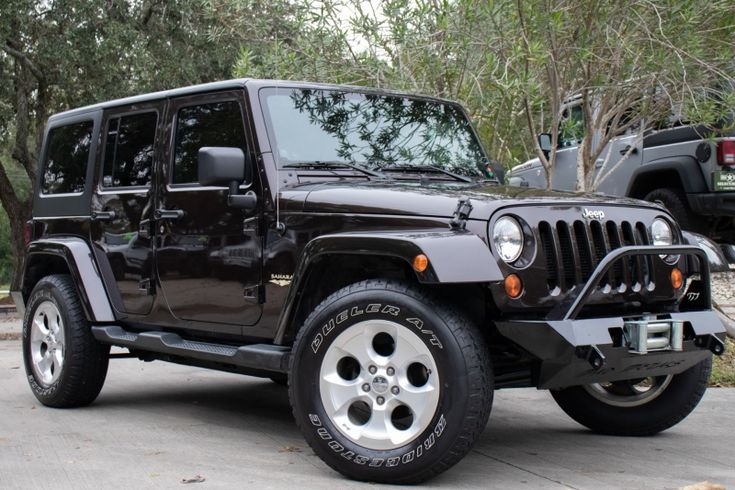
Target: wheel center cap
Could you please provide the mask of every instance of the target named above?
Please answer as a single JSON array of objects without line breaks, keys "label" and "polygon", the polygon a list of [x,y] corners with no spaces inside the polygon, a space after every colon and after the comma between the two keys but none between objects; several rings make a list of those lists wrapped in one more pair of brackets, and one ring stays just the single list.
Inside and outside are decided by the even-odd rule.
[{"label": "wheel center cap", "polygon": [[377,393],[381,394],[387,392],[389,385],[388,381],[385,377],[381,376],[377,376],[373,379],[372,384],[373,390]]}]

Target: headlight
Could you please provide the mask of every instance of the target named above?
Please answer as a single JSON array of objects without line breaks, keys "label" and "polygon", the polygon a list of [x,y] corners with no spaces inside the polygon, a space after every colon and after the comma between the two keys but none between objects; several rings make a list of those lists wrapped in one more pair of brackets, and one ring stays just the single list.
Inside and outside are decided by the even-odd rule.
[{"label": "headlight", "polygon": [[665,220],[658,218],[653,221],[651,226],[652,242],[654,246],[669,246],[673,244],[673,232],[671,227]]},{"label": "headlight", "polygon": [[505,262],[510,263],[518,259],[523,249],[523,233],[520,225],[516,219],[506,216],[497,220],[494,226],[492,236],[493,243],[499,255]]}]

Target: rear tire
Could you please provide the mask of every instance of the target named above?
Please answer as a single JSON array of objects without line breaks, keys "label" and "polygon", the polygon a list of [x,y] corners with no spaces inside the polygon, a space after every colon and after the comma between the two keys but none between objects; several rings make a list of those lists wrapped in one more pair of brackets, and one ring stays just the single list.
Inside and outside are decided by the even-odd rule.
[{"label": "rear tire", "polygon": [[455,464],[467,453],[486,426],[493,399],[493,378],[487,346],[477,327],[459,311],[413,286],[393,281],[369,280],[345,287],[324,300],[306,320],[295,341],[290,369],[289,395],[297,424],[315,453],[332,468],[352,479],[396,483],[418,483],[439,474]]},{"label": "rear tire", "polygon": [[707,387],[712,365],[711,357],[679,374],[656,378],[650,385],[650,391],[633,391],[633,386],[624,382],[609,383],[603,388],[602,384],[572,387],[550,392],[557,403],[572,419],[594,431],[602,434],[622,436],[649,436],[665,430],[677,424],[690,414],[700,401]]},{"label": "rear tire", "polygon": [[23,349],[25,369],[31,389],[36,397],[43,405],[60,408],[83,406],[94,401],[102,388],[108,368],[110,346],[98,343],[92,335],[71,277],[67,275],[51,275],[40,280],[30,295],[23,324]]},{"label": "rear tire", "polygon": [[686,197],[680,188],[660,188],[649,192],[644,198],[645,200],[663,205],[672,215],[682,229],[702,234],[706,234],[706,225],[702,224],[695,214],[691,210],[688,204]]}]

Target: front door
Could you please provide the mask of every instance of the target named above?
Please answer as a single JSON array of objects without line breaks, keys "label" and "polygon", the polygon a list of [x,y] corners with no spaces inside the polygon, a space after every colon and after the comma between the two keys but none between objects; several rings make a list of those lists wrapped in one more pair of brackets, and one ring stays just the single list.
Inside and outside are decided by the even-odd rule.
[{"label": "front door", "polygon": [[[171,99],[167,113],[170,145],[167,154],[154,215],[157,235],[155,253],[157,271],[164,296],[173,315],[197,329],[197,321],[206,330],[240,334],[243,326],[256,324],[261,314],[259,287],[261,283],[262,240],[258,233],[259,209],[250,213],[227,205],[228,190],[223,187],[204,187],[198,184],[198,150],[204,146],[238,147],[248,153],[243,95],[241,91],[214,94],[205,98],[201,96]],[[256,180],[249,186],[257,195],[262,196],[256,171]]]},{"label": "front door", "polygon": [[151,310],[155,291],[152,274],[153,268],[150,220],[152,211],[152,182],[154,163],[160,152],[156,152],[156,141],[157,123],[162,114],[163,102],[112,109],[106,112],[103,121],[103,146],[97,173],[97,182],[91,208],[92,224],[90,230],[95,254],[105,277],[114,308],[120,313],[134,315],[147,315]]}]

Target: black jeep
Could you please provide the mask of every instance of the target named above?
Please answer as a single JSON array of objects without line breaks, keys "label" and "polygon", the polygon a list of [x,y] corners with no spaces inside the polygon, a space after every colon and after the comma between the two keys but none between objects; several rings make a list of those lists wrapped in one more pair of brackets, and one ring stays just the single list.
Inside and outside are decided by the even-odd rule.
[{"label": "black jeep", "polygon": [[[461,459],[486,427],[495,389],[518,387],[548,388],[565,413],[596,432],[618,435],[653,435],[686,418],[703,395],[711,368],[711,354],[723,352],[722,325],[710,309],[709,269],[701,249],[683,244],[679,227],[662,207],[638,201],[500,187],[462,106],[442,100],[352,87],[251,80],[236,80],[145,95],[73,110],[50,117],[42,148],[22,288],[13,295],[24,312],[23,347],[27,377],[35,396],[46,406],[67,407],[90,404],[101,391],[110,357],[123,356],[161,360],[264,377],[288,385],[294,416],[310,446],[327,464],[351,478],[387,482],[419,482],[440,473]],[[129,354],[110,354],[110,345],[128,348]]]}]

